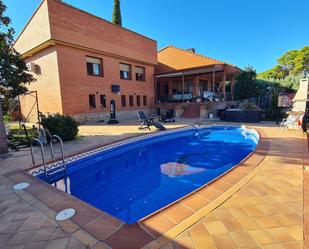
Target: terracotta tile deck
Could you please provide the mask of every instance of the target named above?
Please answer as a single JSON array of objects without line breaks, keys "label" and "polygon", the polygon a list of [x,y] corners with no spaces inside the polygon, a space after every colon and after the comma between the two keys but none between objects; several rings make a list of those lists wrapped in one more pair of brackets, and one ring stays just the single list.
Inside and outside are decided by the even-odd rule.
[{"label": "terracotta tile deck", "polygon": [[[128,225],[63,192],[47,185],[28,175],[23,171],[16,171],[0,176],[0,248],[12,248],[16,246],[23,248],[139,248],[243,248],[302,248],[304,241],[303,230],[309,234],[309,229],[304,228],[304,212],[303,205],[305,201],[303,195],[307,185],[309,192],[309,184],[303,184],[303,179],[309,178],[309,174],[303,173],[304,155],[307,155],[306,140],[301,135],[291,132],[280,134],[279,129],[274,127],[261,126],[257,127],[264,138],[253,155],[244,160],[240,165],[217,180],[176,203],[152,216],[133,225]],[[67,207],[76,207],[76,215],[70,220],[59,223],[54,220],[56,213]],[[30,187],[25,191],[11,192],[13,182],[26,181],[30,182]]]},{"label": "terracotta tile deck", "polygon": [[208,248],[309,248],[308,240],[303,241],[309,234],[309,222],[308,218],[309,210],[309,171],[303,171],[303,166],[306,166],[306,158],[308,154],[307,142],[305,138],[291,131],[286,134],[281,134],[279,130],[274,128],[270,129],[264,128],[263,130],[269,136],[270,148],[268,155],[261,164],[262,169],[256,176],[229,199],[216,209],[206,215],[202,219],[171,241],[166,244],[163,248],[167,249],[174,248]]}]

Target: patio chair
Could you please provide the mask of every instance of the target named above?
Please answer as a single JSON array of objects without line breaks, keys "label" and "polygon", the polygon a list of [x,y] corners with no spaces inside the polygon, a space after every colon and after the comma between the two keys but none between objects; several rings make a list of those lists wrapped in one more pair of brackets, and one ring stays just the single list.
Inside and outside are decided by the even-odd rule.
[{"label": "patio chair", "polygon": [[288,118],[282,120],[282,122],[280,124],[281,130],[282,132],[288,130],[286,129],[291,128],[297,130],[302,130],[302,123],[304,115],[289,115]]},{"label": "patio chair", "polygon": [[148,118],[145,114],[144,112],[140,111],[138,113],[138,117],[140,125],[139,129],[141,130],[147,128],[151,131],[150,126],[154,125],[154,118]]},{"label": "patio chair", "polygon": [[160,117],[160,121],[163,121],[164,123],[171,122],[175,122],[174,116],[175,118],[174,111],[175,110],[170,109],[168,110],[167,110],[165,114]]}]

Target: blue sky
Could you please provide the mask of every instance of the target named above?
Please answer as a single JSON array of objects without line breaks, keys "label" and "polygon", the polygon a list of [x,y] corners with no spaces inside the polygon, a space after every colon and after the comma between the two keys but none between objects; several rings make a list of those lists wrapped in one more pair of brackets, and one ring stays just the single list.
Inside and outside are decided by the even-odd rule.
[{"label": "blue sky", "polygon": [[[260,72],[270,68],[275,65],[277,58],[285,52],[292,49],[298,49],[309,44],[309,0],[222,0],[218,1],[200,0],[154,0],[121,0],[123,26],[150,37],[158,41],[158,49],[171,44],[183,48],[194,47],[197,52],[243,67],[250,65]],[[25,0],[3,0],[8,8],[6,14],[12,18],[12,23],[17,36],[39,4],[41,0],[27,0],[25,5]],[[113,0],[64,0],[68,3],[105,19],[111,20],[113,4]]]}]

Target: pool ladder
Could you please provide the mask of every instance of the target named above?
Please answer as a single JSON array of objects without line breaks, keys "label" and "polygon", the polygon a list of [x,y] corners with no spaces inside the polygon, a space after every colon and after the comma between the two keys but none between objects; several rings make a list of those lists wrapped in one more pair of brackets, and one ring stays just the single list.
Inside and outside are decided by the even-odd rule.
[{"label": "pool ladder", "polygon": [[[42,164],[44,169],[44,174],[45,178],[48,183],[53,183],[61,179],[67,175],[67,169],[65,161],[63,145],[63,142],[61,138],[57,135],[51,135],[51,134],[48,130],[44,130],[47,135],[48,133],[49,141],[49,145],[52,161],[54,158],[53,141],[54,139],[59,141],[60,145],[62,162],[62,166],[55,169],[51,169],[49,170],[46,165],[46,163],[44,149],[43,143],[38,139],[33,139],[33,142],[35,142],[39,145],[41,153]],[[34,143],[31,143],[30,149],[31,151],[32,161],[35,166],[35,161],[33,153],[32,144]]]}]

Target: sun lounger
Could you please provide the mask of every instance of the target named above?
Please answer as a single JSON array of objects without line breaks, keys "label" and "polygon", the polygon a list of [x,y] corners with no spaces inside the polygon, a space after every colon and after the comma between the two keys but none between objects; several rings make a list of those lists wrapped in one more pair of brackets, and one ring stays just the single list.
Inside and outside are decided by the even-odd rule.
[{"label": "sun lounger", "polygon": [[151,131],[150,126],[154,125],[154,118],[150,118],[146,116],[144,112],[140,111],[138,113],[138,117],[140,125],[139,129],[143,129],[147,128]]}]

